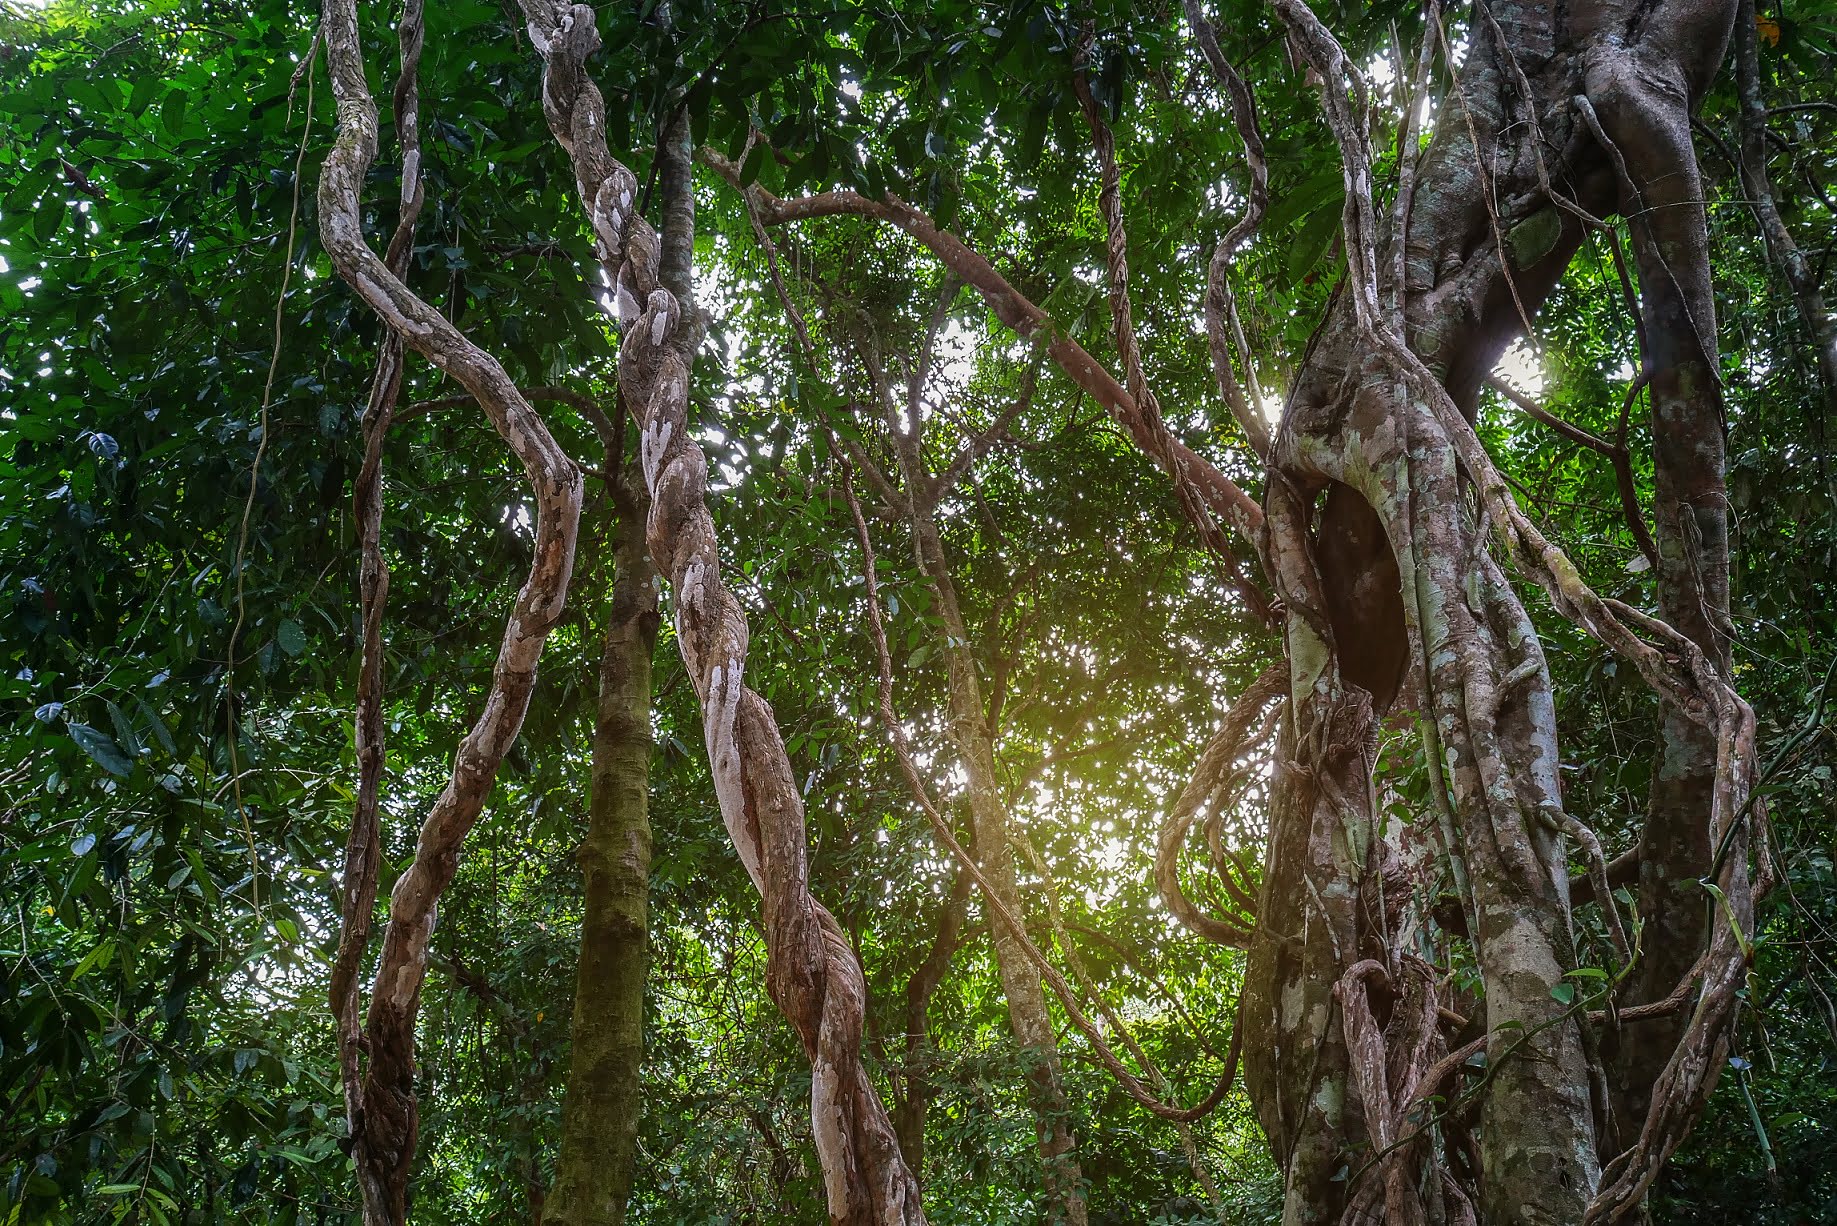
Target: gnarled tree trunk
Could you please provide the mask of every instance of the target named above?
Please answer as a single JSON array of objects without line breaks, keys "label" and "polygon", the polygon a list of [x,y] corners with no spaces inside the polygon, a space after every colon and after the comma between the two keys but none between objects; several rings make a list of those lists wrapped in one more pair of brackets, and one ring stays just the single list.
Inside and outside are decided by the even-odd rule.
[{"label": "gnarled tree trunk", "polygon": [[[1675,803],[1656,800],[1653,846],[1688,843],[1689,881],[1710,870],[1703,846],[1732,823],[1717,797],[1745,788],[1744,714],[1716,671],[1717,651],[1672,671],[1622,623],[1627,618],[1677,653],[1673,632],[1624,607],[1603,605],[1510,503],[1468,425],[1480,383],[1566,266],[1592,217],[1621,201],[1656,260],[1646,277],[1645,317],[1654,382],[1661,524],[1676,563],[1700,577],[1710,610],[1726,587],[1725,532],[1717,526],[1721,438],[1704,413],[1714,405],[1714,324],[1688,120],[1690,106],[1719,63],[1734,4],[1689,1],[1585,10],[1518,2],[1476,8],[1468,56],[1388,230],[1380,235],[1370,197],[1370,157],[1342,52],[1302,3],[1276,2],[1293,42],[1322,79],[1326,114],[1346,158],[1348,276],[1297,377],[1271,454],[1265,560],[1285,607],[1292,687],[1274,796],[1264,898],[1246,986],[1247,1084],[1288,1182],[1285,1221],[1511,1221],[1555,1224],[1614,1219],[1631,1209],[1714,1079],[1694,1045],[1727,1018],[1708,979],[1696,1014],[1655,1057],[1666,1088],[1639,1105],[1623,1142],[1608,1135],[1596,1037],[1571,971],[1582,965],[1572,928],[1565,835],[1584,859],[1599,860],[1598,843],[1563,807],[1552,693],[1538,638],[1487,538],[1585,628],[1636,662],[1691,724],[1694,783]],[[1409,661],[1402,694],[1422,713],[1437,841],[1481,978],[1483,1081],[1438,1119],[1436,1145],[1422,1134],[1427,1095],[1450,1094],[1454,1066],[1435,1055],[1467,1034],[1425,1035],[1405,1001],[1417,976],[1393,937],[1399,903],[1371,797],[1374,723],[1397,695],[1394,658]],[[1649,972],[1663,997],[1703,951],[1703,894],[1653,903],[1680,920],[1680,956]],[[1641,1133],[1666,1139],[1615,1160]],[[1688,618],[1671,624],[1709,649]],[[1723,884],[1745,891],[1745,868]]]}]

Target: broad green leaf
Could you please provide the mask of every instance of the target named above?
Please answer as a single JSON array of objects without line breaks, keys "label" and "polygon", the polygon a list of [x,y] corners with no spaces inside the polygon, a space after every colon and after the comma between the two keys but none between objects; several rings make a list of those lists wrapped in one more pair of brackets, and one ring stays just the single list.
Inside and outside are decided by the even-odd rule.
[{"label": "broad green leaf", "polygon": [[82,724],[72,723],[67,726],[70,736],[83,751],[104,770],[113,775],[125,777],[132,773],[132,762],[109,736],[92,727]]}]

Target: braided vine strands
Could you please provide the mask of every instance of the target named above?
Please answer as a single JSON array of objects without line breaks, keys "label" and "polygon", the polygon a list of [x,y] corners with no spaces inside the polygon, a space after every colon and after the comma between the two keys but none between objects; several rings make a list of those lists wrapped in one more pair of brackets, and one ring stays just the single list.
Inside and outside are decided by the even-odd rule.
[{"label": "braided vine strands", "polygon": [[483,809],[502,761],[517,736],[528,708],[542,646],[561,614],[572,570],[583,491],[582,476],[501,366],[404,285],[362,237],[361,187],[377,149],[377,115],[360,51],[355,0],[324,0],[321,25],[338,113],[338,134],[323,167],[319,191],[322,241],[337,271],[401,341],[462,383],[521,462],[536,502],[536,527],[531,571],[513,604],[482,711],[457,750],[450,778],[423,821],[413,862],[396,882],[366,1023],[368,1063],[359,1107],[349,1125],[368,1226],[406,1222],[406,1192],[418,1127],[414,1061],[415,1027],[438,899],[456,872],[461,843]]},{"label": "braided vine strands", "polygon": [[705,739],[722,815],[737,853],[762,899],[768,950],[767,989],[797,1033],[812,1064],[812,1125],[832,1222],[863,1226],[917,1226],[924,1221],[917,1181],[903,1162],[893,1127],[860,1058],[866,996],[865,979],[839,923],[809,892],[803,805],[772,710],[742,679],[749,634],[740,605],[721,582],[714,523],[705,503],[707,460],[687,432],[689,360],[683,305],[660,281],[658,234],[635,209],[636,178],[606,149],[603,97],[582,66],[599,43],[591,7],[523,0],[532,41],[545,60],[543,103],[549,126],[572,159],[582,200],[625,332],[619,360],[620,388],[639,425],[642,467],[652,506],[646,530],[653,561],[674,592],[677,640],[703,712]]}]

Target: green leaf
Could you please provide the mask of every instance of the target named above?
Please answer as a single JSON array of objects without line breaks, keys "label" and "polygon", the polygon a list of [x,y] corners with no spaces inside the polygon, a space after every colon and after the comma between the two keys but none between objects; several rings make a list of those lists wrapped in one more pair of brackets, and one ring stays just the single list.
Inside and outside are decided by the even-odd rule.
[{"label": "green leaf", "polygon": [[744,187],[749,186],[756,181],[762,169],[768,146],[762,141],[756,143],[748,152],[739,172],[740,186]]},{"label": "green leaf", "polygon": [[40,244],[47,243],[56,235],[62,224],[66,210],[66,203],[60,198],[47,196],[39,201],[33,219],[33,234]]},{"label": "green leaf", "polygon": [[297,658],[305,651],[307,644],[306,636],[300,624],[292,620],[285,620],[278,626],[276,637],[276,643],[285,654],[291,658]]},{"label": "green leaf", "polygon": [[137,117],[143,113],[151,103],[163,80],[161,74],[147,72],[140,75],[133,87],[128,98],[126,106],[129,113]]},{"label": "green leaf", "polygon": [[113,701],[105,701],[105,707],[110,717],[117,741],[123,748],[130,758],[138,758],[142,753],[144,748],[127,717]]},{"label": "green leaf", "polygon": [[132,772],[132,763],[112,738],[98,730],[84,724],[72,723],[68,727],[69,735],[85,753],[108,773],[125,778]]},{"label": "green leaf", "polygon": [[1754,944],[1744,932],[1737,916],[1725,894],[1715,883],[1703,879],[1700,884],[1712,895],[1725,918],[1733,935],[1746,958],[1751,961],[1754,954]]},{"label": "green leaf", "polygon": [[1551,988],[1549,994],[1552,999],[1565,1006],[1572,1004],[1576,997],[1577,991],[1575,984],[1565,982],[1557,984]]},{"label": "green leaf", "polygon": [[189,109],[189,96],[184,90],[176,89],[167,94],[161,105],[160,116],[161,125],[169,136],[176,139],[181,133]]}]

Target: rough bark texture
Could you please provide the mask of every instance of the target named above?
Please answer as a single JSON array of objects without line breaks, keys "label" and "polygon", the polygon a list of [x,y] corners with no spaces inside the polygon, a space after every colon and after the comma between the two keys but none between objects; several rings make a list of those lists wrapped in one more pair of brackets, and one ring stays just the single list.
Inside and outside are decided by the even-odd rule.
[{"label": "rough bark texture", "polygon": [[[1604,5],[1580,12],[1525,2],[1477,10],[1471,47],[1430,146],[1413,168],[1413,197],[1382,236],[1373,215],[1362,84],[1329,32],[1299,0],[1275,0],[1293,45],[1322,81],[1323,111],[1346,159],[1348,275],[1297,379],[1272,451],[1265,560],[1287,611],[1291,696],[1278,761],[1264,895],[1246,983],[1247,1083],[1288,1181],[1286,1222],[1317,1222],[1376,1212],[1362,1180],[1381,1184],[1385,1220],[1608,1221],[1637,1204],[1654,1162],[1700,1103],[1724,1011],[1701,1003],[1678,1048],[1662,1051],[1665,1087],[1630,1131],[1652,1141],[1608,1164],[1621,1148],[1597,1132],[1598,1071],[1583,1009],[1557,991],[1580,960],[1571,931],[1565,835],[1584,858],[1598,858],[1598,842],[1562,805],[1552,691],[1537,637],[1487,538],[1566,613],[1631,661],[1708,737],[1716,815],[1706,794],[1689,819],[1711,840],[1734,824],[1725,799],[1745,789],[1748,718],[1707,657],[1665,657],[1631,634],[1630,621],[1676,654],[1681,641],[1666,625],[1598,599],[1513,505],[1466,421],[1481,381],[1563,270],[1592,215],[1635,195],[1647,210],[1640,224],[1676,266],[1671,299],[1690,304],[1707,285],[1707,257],[1690,243],[1696,165],[1687,140],[1689,106],[1718,64],[1733,4]],[[1425,727],[1437,839],[1481,972],[1488,1067],[1476,1111],[1451,1111],[1419,1177],[1400,1178],[1394,1156],[1372,1167],[1361,1159],[1394,1139],[1393,1086],[1373,1065],[1415,1048],[1405,1071],[1429,1057],[1410,1010],[1365,1008],[1376,973],[1355,969],[1374,957],[1398,991],[1397,906],[1370,791],[1375,707],[1387,705],[1383,672],[1359,661],[1401,640]],[[1700,403],[1705,391],[1688,366],[1714,373],[1713,315],[1678,305],[1661,324],[1684,355],[1669,361],[1664,404]],[[1703,439],[1700,413],[1682,408],[1658,413],[1659,448],[1715,469],[1721,438]],[[1677,461],[1672,523],[1719,540],[1715,524],[1676,506],[1701,507],[1705,489]],[[1400,620],[1381,598],[1393,567],[1402,596]],[[1617,154],[1638,129],[1642,156],[1629,166]]]},{"label": "rough bark texture", "polygon": [[407,1188],[419,1125],[415,1083],[415,1029],[438,898],[456,872],[460,845],[487,801],[498,768],[522,727],[543,643],[562,613],[573,563],[582,492],[582,477],[501,366],[404,285],[362,238],[361,188],[377,148],[377,115],[361,56],[355,0],[325,0],[321,27],[338,114],[338,134],[324,164],[319,190],[322,242],[336,270],[395,336],[466,387],[518,458],[535,495],[536,526],[530,575],[513,604],[483,709],[455,754],[451,777],[423,821],[413,860],[394,888],[364,1034],[369,1063],[349,1126],[367,1223],[403,1223],[407,1217]]},{"label": "rough bark texture", "polygon": [[[617,517],[612,594],[602,646],[594,736],[588,833],[575,855],[582,869],[584,905],[561,1136],[553,1185],[544,1220],[566,1226],[619,1226],[630,1194],[642,1104],[640,1078],[644,1044],[644,1001],[648,968],[648,890],[652,843],[648,807],[649,767],[653,750],[651,669],[659,622],[657,585],[644,534],[650,504],[638,460],[624,464],[624,413],[615,423],[596,414],[611,498]],[[691,297],[694,208],[686,118],[679,112],[668,124],[659,145],[661,193],[665,219],[659,279],[684,302]]]},{"label": "rough bark texture", "polygon": [[[1216,550],[1212,515],[1257,548],[1285,609],[1290,694],[1279,743],[1265,884],[1251,946],[1242,1025],[1247,1085],[1288,1182],[1285,1220],[1609,1221],[1634,1209],[1708,1093],[1740,966],[1750,891],[1742,832],[1752,752],[1752,716],[1689,632],[1597,595],[1518,509],[1469,421],[1480,385],[1555,283],[1597,215],[1622,202],[1651,252],[1688,264],[1641,312],[1660,314],[1676,356],[1660,359],[1661,515],[1714,568],[1717,526],[1686,463],[1716,471],[1700,428],[1714,362],[1714,318],[1690,307],[1707,284],[1706,256],[1690,227],[1697,175],[1687,136],[1690,107],[1721,61],[1733,0],[1609,4],[1577,12],[1525,0],[1476,8],[1468,52],[1426,152],[1407,159],[1388,229],[1378,228],[1363,80],[1303,0],[1273,0],[1293,53],[1308,66],[1345,163],[1347,276],[1296,378],[1272,448],[1262,515],[1222,474],[1166,435],[1135,354],[1113,153],[1095,109],[1087,105],[1104,179],[1113,324],[1125,379],[1112,377],[978,255],[903,201],[834,191],[791,202],[750,190],[767,223],[849,213],[898,225],[979,291],[1000,320],[1044,347],[1182,487],[1182,508]],[[1582,963],[1571,928],[1569,855],[1583,859],[1623,966],[1630,956],[1595,834],[1563,808],[1552,686],[1536,633],[1502,566],[1507,563],[1650,683],[1714,748],[1712,774],[1689,837],[1729,851],[1714,873],[1736,919],[1690,947],[1692,983],[1623,1017],[1688,1012],[1647,1100],[1618,1141],[1604,1132],[1607,1094],[1586,1007],[1567,975]],[[1449,940],[1469,942],[1482,975],[1482,1026],[1486,1073],[1437,1118],[1434,1145],[1423,1139],[1422,1102],[1456,1075],[1423,1017],[1460,1018],[1402,960],[1400,931],[1430,922],[1410,906],[1407,862],[1377,829],[1373,776],[1376,718],[1402,695],[1422,712],[1433,812],[1423,816],[1449,889],[1460,902]],[[1640,136],[1643,149],[1630,165],[1612,130]],[[1426,32],[1416,80],[1425,82],[1427,60],[1444,35]],[[1230,312],[1214,285],[1214,341]],[[1401,1148],[1367,1164],[1388,1137]]]},{"label": "rough bark texture", "polygon": [[[1619,174],[1618,210],[1629,219],[1638,276],[1643,361],[1651,407],[1657,593],[1659,615],[1694,643],[1725,674],[1728,666],[1728,506],[1725,486],[1724,425],[1703,187],[1691,141],[1689,119],[1695,96],[1684,61],[1629,50],[1595,56],[1588,67],[1587,92]],[[1624,1000],[1630,1006],[1661,1000],[1689,973],[1712,922],[1699,881],[1708,873],[1712,857],[1710,815],[1717,778],[1717,739],[1712,731],[1668,703],[1639,852],[1638,907],[1645,926],[1642,957],[1625,983]],[[1617,1043],[1611,1065],[1616,1130],[1629,1145],[1649,1110],[1651,1091],[1686,1025],[1684,1015],[1657,1017]],[[1720,51],[1728,36],[1727,14],[1720,27],[1702,33]]]},{"label": "rough bark texture", "polygon": [[[362,964],[368,956],[380,858],[380,792],[386,764],[384,705],[384,616],[390,577],[381,542],[383,511],[383,451],[401,392],[406,354],[400,335],[387,329],[379,344],[378,360],[362,422],[364,460],[354,483],[353,510],[358,525],[361,644],[352,738],[358,771],[351,829],[344,854],[340,940],[331,975],[329,997],[338,1032],[339,1059],[348,1123],[360,1118],[362,1105],[362,1027],[359,992]],[[419,173],[418,66],[425,35],[421,0],[406,0],[399,25],[400,69],[394,100],[397,140],[402,155],[403,177],[398,223],[384,261],[397,278],[405,277],[416,223],[424,197]]]},{"label": "rough bark texture", "polygon": [[917,1183],[904,1163],[890,1121],[860,1058],[866,991],[864,978],[843,929],[809,892],[802,802],[771,708],[742,681],[748,634],[742,610],[722,583],[714,523],[705,504],[707,458],[688,435],[689,348],[684,304],[660,279],[663,252],[656,232],[635,209],[638,181],[606,148],[604,101],[583,66],[598,44],[593,10],[586,6],[524,0],[531,38],[544,59],[544,111],[552,130],[573,161],[577,186],[626,330],[619,363],[620,388],[640,428],[640,458],[652,504],[646,531],[653,561],[674,592],[677,641],[704,715],[704,732],[721,813],[739,858],[762,898],[768,953],[767,990],[796,1032],[811,1062],[813,1132],[832,1222],[863,1226],[923,1223]]},{"label": "rough bark texture", "polygon": [[601,654],[592,757],[588,831],[576,853],[584,891],[580,952],[571,1025],[570,1057],[555,1175],[543,1220],[565,1226],[615,1226],[623,1221],[631,1186],[641,1104],[640,1073],[643,1052],[644,992],[648,967],[648,881],[651,852],[648,793],[651,753],[651,662],[658,629],[657,593],[644,539],[643,518],[648,502],[626,496],[614,552],[615,574]]}]

